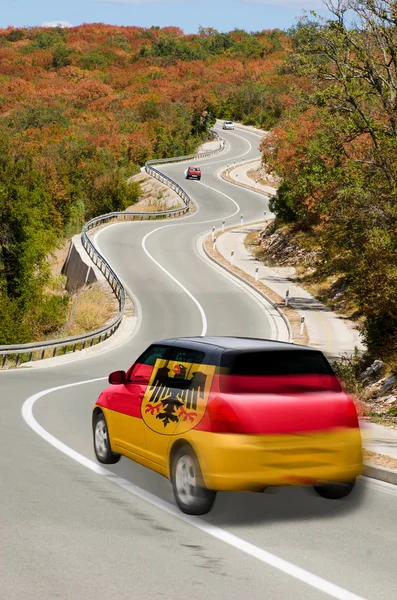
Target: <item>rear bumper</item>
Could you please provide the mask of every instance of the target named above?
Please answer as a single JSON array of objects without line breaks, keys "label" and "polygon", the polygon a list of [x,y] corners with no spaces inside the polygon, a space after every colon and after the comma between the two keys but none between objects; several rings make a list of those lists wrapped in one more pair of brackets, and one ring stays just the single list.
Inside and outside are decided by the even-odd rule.
[{"label": "rear bumper", "polygon": [[302,435],[277,435],[255,436],[216,434],[194,431],[190,432],[192,445],[199,459],[205,484],[208,488],[216,490],[245,490],[258,491],[268,486],[313,485],[320,482],[347,481],[360,475],[362,471],[362,441],[359,429],[340,429],[330,432],[319,432]]}]

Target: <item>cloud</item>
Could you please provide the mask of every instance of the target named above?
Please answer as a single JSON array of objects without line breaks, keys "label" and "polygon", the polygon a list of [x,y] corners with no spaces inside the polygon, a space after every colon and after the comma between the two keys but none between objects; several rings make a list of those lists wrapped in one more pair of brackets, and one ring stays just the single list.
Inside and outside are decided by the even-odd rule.
[{"label": "cloud", "polygon": [[42,27],[57,27],[66,28],[73,27],[73,26],[70,22],[66,21],[49,21],[51,22],[46,22],[42,23]]},{"label": "cloud", "polygon": [[301,9],[309,8],[312,9],[318,9],[325,8],[324,0],[240,0],[240,3],[244,4],[259,5],[273,7],[279,7]]}]

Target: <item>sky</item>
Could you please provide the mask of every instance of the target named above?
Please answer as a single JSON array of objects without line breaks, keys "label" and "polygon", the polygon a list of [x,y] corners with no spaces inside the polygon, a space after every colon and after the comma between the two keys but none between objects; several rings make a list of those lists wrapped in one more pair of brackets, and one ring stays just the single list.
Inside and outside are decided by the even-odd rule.
[{"label": "sky", "polygon": [[0,12],[0,28],[11,26],[17,27],[64,24],[64,26],[76,26],[83,23],[103,23],[116,25],[148,27],[153,26],[178,26],[186,33],[196,33],[199,26],[212,27],[220,31],[230,31],[236,28],[252,31],[277,28],[285,30],[297,23],[297,18],[303,14],[303,10],[314,10],[319,14],[326,16],[327,12],[322,0],[2,0],[3,6]]}]

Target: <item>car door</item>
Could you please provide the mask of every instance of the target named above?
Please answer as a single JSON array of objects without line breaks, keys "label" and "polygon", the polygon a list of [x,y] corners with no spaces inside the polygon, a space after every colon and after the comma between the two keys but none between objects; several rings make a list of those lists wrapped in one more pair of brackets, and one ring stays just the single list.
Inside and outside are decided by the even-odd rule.
[{"label": "car door", "polygon": [[205,407],[203,401],[208,395],[216,368],[211,363],[212,349],[208,352],[201,347],[195,348],[185,348],[174,346],[165,360],[158,360],[154,370],[142,404],[142,416],[145,423],[146,451],[148,460],[165,467],[167,459],[169,446],[175,435],[184,435],[198,424],[204,415]]},{"label": "car door", "polygon": [[113,428],[113,442],[125,450],[129,453],[140,456],[145,456],[146,448],[146,442],[144,430],[144,424],[141,413],[141,406],[144,395],[152,374],[153,368],[157,360],[164,359],[170,347],[165,345],[152,345],[140,356],[127,373],[127,380],[125,384],[119,386],[113,393],[111,410],[116,412],[112,413]]}]

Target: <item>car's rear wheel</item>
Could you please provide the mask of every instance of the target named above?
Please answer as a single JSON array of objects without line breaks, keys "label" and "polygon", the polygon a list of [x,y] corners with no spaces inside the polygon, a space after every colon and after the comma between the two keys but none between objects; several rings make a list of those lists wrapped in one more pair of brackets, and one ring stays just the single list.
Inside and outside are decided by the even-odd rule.
[{"label": "car's rear wheel", "polygon": [[176,502],[182,512],[192,515],[200,515],[207,514],[211,509],[214,503],[216,496],[216,492],[205,487],[199,463],[197,458],[191,447],[186,445],[177,450],[172,459],[171,468],[171,480]]},{"label": "car's rear wheel", "polygon": [[200,182],[201,179],[201,176],[197,178]]},{"label": "car's rear wheel", "polygon": [[93,426],[94,450],[98,461],[104,464],[116,464],[120,459],[120,454],[113,453],[111,449],[107,424],[103,413],[98,413],[95,417]]},{"label": "car's rear wheel", "polygon": [[355,486],[356,479],[354,479],[349,481],[343,482],[328,483],[323,485],[313,486],[316,493],[322,497],[328,499],[341,499],[347,497],[352,491]]}]

